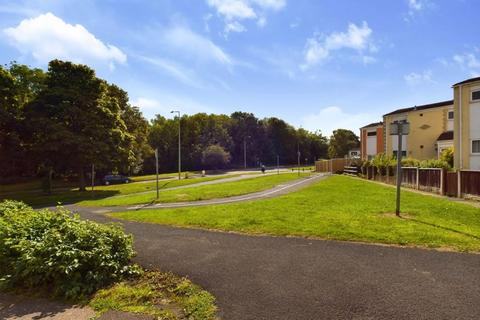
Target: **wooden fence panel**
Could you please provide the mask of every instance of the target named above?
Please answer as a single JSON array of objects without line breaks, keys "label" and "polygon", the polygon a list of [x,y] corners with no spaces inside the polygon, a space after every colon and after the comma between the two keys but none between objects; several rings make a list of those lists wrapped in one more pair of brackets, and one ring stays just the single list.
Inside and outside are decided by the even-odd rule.
[{"label": "wooden fence panel", "polygon": [[472,195],[476,196],[480,196],[480,171],[462,171],[464,170],[460,171],[461,179],[460,178],[461,184],[461,193],[464,194]]},{"label": "wooden fence panel", "polygon": [[404,185],[411,188],[416,188],[417,182],[417,168],[415,167],[403,167],[402,170],[402,185]]},{"label": "wooden fence panel", "polygon": [[448,196],[453,197],[457,197],[458,195],[458,173],[456,172],[446,172],[445,183],[445,194]]}]

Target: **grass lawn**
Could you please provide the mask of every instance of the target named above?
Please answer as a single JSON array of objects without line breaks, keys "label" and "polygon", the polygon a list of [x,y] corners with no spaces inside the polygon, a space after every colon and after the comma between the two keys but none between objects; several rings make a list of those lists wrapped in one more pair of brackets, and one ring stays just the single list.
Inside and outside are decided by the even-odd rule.
[{"label": "grass lawn", "polygon": [[217,319],[216,314],[215,298],[209,293],[196,285],[186,278],[181,278],[170,273],[152,272],[146,272],[142,275],[116,284],[108,288],[98,291],[88,303],[96,312],[100,315],[110,310],[122,311],[154,316],[159,319],[178,320],[182,319],[203,320],[210,320]]},{"label": "grass lawn", "polygon": [[[153,174],[151,175],[135,176],[131,176],[130,179],[135,182],[154,180],[155,180],[157,175]],[[159,174],[159,179],[178,178],[178,172],[175,172],[171,173],[165,173]],[[190,176],[199,172],[187,171],[189,172],[182,172],[181,175],[182,179],[184,178],[186,174]]]},{"label": "grass lawn", "polygon": [[[258,177],[254,177],[237,181],[227,182],[219,184],[207,185],[183,189],[173,190],[165,190],[161,192],[159,201],[156,201],[156,193],[133,194],[128,196],[120,196],[107,198],[96,200],[87,200],[79,203],[79,205],[88,206],[114,206],[140,204],[144,203],[157,202],[165,203],[203,200],[217,198],[223,198],[266,190],[274,187],[282,183],[298,179],[298,173],[283,173],[278,175],[274,174]],[[310,175],[302,172],[301,176],[304,177]]]},{"label": "grass lawn", "polygon": [[[156,182],[144,182],[140,183],[119,184],[106,186],[96,186],[92,193],[88,187],[86,192],[80,192],[76,189],[72,189],[67,191],[54,191],[51,195],[47,195],[40,191],[38,192],[19,192],[4,194],[0,194],[0,199],[7,199],[20,200],[30,205],[36,206],[49,205],[55,205],[59,203],[66,204],[71,204],[86,200],[102,199],[107,197],[111,197],[115,195],[122,195],[134,193],[145,192],[155,190]],[[239,175],[225,175],[223,176],[214,176],[202,177],[178,180],[160,180],[159,183],[160,188],[169,188],[179,186],[194,184],[201,182],[216,180],[228,177],[233,177]]]},{"label": "grass lawn", "polygon": [[232,204],[201,207],[132,211],[112,214],[113,217],[144,222],[235,231],[254,234],[289,235],[315,237],[330,239],[359,241],[447,249],[462,251],[480,251],[480,209],[465,204],[457,203],[448,200],[406,191],[402,192],[402,211],[406,213],[404,218],[396,218],[393,213],[395,206],[395,189],[359,179],[343,176],[333,176],[298,192],[271,199]]}]

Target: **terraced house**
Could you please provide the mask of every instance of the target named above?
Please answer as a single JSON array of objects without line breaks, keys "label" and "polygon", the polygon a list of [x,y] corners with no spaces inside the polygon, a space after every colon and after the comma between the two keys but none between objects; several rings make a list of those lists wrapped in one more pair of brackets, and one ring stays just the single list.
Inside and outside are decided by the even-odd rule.
[{"label": "terraced house", "polygon": [[[402,152],[403,156],[410,157],[421,160],[438,158],[444,149],[454,147],[456,169],[480,170],[480,77],[466,80],[453,85],[454,93],[454,99],[435,103],[398,109],[383,116],[383,122],[371,124],[361,128],[361,159],[371,159],[374,155],[382,152],[396,156],[398,152],[397,136],[389,135],[391,122],[402,120],[407,120],[410,124],[410,134],[403,138]],[[380,148],[379,144],[383,142],[383,148]]]},{"label": "terraced house", "polygon": [[456,169],[463,169],[480,170],[480,77],[463,81],[453,85],[454,93],[454,111],[455,115],[454,128],[454,161]]}]

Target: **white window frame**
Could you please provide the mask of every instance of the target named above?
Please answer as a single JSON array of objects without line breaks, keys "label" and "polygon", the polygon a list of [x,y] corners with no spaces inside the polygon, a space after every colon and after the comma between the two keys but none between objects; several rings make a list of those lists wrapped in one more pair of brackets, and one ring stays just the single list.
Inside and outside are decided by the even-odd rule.
[{"label": "white window frame", "polygon": [[480,87],[475,87],[471,89],[470,94],[470,102],[473,103],[479,103],[480,101],[480,99],[475,99],[474,101],[473,97],[473,93],[478,92],[480,92]]},{"label": "white window frame", "polygon": [[470,143],[471,151],[471,155],[480,156],[480,151],[478,152],[473,152],[473,142],[475,141],[479,141],[480,143],[480,138],[478,139],[471,139]]}]

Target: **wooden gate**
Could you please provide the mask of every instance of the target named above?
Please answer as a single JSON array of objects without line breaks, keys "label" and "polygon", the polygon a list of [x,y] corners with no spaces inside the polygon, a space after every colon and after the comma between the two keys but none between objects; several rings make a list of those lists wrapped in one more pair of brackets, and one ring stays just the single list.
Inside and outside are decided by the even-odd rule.
[{"label": "wooden gate", "polygon": [[458,179],[457,172],[446,172],[446,179],[445,183],[446,193],[447,196],[456,197],[458,196]]}]

